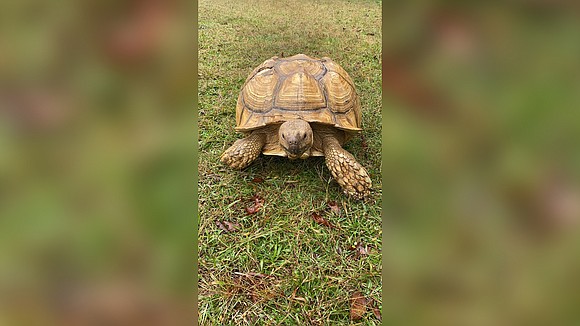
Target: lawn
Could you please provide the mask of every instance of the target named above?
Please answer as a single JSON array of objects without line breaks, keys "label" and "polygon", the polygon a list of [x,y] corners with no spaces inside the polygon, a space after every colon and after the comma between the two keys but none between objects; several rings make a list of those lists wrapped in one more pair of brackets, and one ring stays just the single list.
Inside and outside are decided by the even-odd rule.
[{"label": "lawn", "polygon": [[[198,13],[199,57],[198,70],[199,120],[199,320],[201,325],[343,325],[354,323],[361,325],[381,325],[378,314],[382,308],[381,291],[381,107],[381,3],[377,1],[248,1],[201,0]],[[353,79],[363,106],[363,132],[344,146],[368,171],[373,183],[372,195],[365,201],[357,201],[346,197],[332,178],[322,158],[294,161],[277,157],[261,156],[244,171],[231,170],[219,162],[220,154],[242,135],[235,131],[235,107],[239,91],[247,75],[263,61],[273,56],[290,56],[299,53],[319,57],[328,56],[341,65]],[[358,291],[366,298],[366,311],[359,320],[351,321],[351,299]]]}]

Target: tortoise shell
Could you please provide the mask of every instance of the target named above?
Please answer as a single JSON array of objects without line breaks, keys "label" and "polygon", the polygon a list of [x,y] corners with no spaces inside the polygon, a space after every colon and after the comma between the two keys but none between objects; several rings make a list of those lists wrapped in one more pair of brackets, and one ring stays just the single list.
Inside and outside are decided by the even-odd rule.
[{"label": "tortoise shell", "polygon": [[361,130],[361,113],[360,102],[356,93],[353,81],[344,69],[327,57],[320,59],[310,57],[303,54],[285,58],[272,57],[253,70],[246,80],[239,95],[236,110],[236,131],[247,132],[270,125],[280,124],[291,119],[302,119],[309,122],[332,126],[344,131],[347,138],[350,134]]}]

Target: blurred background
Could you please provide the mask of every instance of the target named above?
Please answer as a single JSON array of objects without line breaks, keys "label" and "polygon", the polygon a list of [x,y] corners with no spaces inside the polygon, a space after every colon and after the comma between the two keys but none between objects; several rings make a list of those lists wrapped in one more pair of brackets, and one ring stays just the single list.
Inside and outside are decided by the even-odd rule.
[{"label": "blurred background", "polygon": [[512,0],[508,1],[440,1],[386,2],[383,8],[383,216],[384,228],[383,265],[383,317],[386,324],[403,325],[580,325],[580,152],[580,2],[564,0]]},{"label": "blurred background", "polygon": [[144,0],[24,1],[0,1],[0,325],[171,325],[192,323],[195,219],[195,93],[195,4],[178,1]]}]

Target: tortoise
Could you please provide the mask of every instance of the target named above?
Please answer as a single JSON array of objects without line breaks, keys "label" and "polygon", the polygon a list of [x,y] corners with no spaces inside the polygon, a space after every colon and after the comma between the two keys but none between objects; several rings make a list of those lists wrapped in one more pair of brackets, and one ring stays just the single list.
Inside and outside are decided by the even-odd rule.
[{"label": "tortoise", "polygon": [[354,135],[361,130],[361,106],[352,80],[344,69],[328,57],[313,58],[303,54],[298,54],[287,58],[272,57],[253,70],[246,80],[239,95],[236,108],[236,131],[244,133],[246,137],[238,140],[222,154],[220,160],[234,169],[243,169],[249,165],[261,154],[287,157],[292,160],[299,158],[303,159],[313,156],[324,156],[326,164],[333,176],[346,194],[357,199],[362,199],[370,194],[371,181],[367,172],[342,145]]}]

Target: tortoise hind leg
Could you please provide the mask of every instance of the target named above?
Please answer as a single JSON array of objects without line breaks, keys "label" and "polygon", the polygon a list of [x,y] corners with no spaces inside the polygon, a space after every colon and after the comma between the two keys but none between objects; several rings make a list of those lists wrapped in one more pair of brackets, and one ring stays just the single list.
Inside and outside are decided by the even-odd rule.
[{"label": "tortoise hind leg", "polygon": [[332,175],[343,189],[346,194],[357,199],[362,199],[370,194],[370,189],[372,184],[367,172],[348,151],[344,150],[336,138],[331,136],[326,136],[323,140],[323,145],[326,163]]},{"label": "tortoise hind leg", "polygon": [[238,140],[221,155],[220,160],[232,168],[237,169],[243,169],[249,165],[259,156],[266,141],[266,136],[262,133],[253,133],[245,138]]}]

